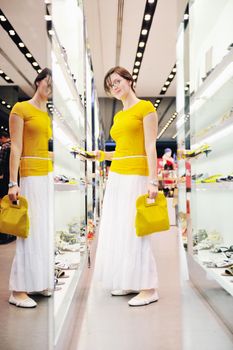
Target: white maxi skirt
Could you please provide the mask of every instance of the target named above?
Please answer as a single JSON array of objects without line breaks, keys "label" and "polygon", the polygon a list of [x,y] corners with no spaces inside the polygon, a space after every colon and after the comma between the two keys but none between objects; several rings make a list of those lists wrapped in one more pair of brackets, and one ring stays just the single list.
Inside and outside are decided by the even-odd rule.
[{"label": "white maxi skirt", "polygon": [[42,291],[46,289],[53,289],[54,282],[53,271],[53,197],[53,181],[52,172],[45,176],[34,176],[22,177],[20,180],[20,184],[21,194],[27,198],[29,210],[30,228],[30,233],[28,239],[17,238],[16,243],[16,251],[11,270],[9,285],[9,289],[13,291],[24,291],[29,292]]},{"label": "white maxi skirt", "polygon": [[113,290],[114,289],[128,290],[129,289],[137,290],[157,288],[158,284],[156,265],[150,244],[150,236],[142,237],[137,237],[134,225],[136,210],[136,200],[138,196],[147,193],[147,177],[138,175],[126,175],[110,172],[104,197],[102,215],[100,225],[97,251],[96,256],[95,279],[101,281],[104,288]]}]

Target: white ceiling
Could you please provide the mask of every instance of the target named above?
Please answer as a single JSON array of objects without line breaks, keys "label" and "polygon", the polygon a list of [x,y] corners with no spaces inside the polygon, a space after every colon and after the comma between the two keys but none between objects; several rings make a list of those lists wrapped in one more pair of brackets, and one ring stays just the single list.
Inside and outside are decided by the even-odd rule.
[{"label": "white ceiling", "polygon": [[[136,89],[138,96],[145,96],[152,97],[159,96],[161,89],[176,61],[176,54],[175,50],[176,44],[177,22],[177,0],[159,0],[157,4],[141,67]],[[92,56],[94,72],[98,96],[103,97],[106,95],[103,89],[103,78],[106,72],[112,67],[116,65],[116,48],[118,0],[84,0],[85,11],[87,23],[88,40]],[[132,72],[145,8],[146,0],[124,0],[123,22],[122,37],[120,52],[120,60],[119,64]],[[167,91],[166,96],[175,96],[175,78]]]},{"label": "white ceiling", "polygon": [[[44,0],[28,0],[20,1],[20,5],[18,0],[1,0],[1,9],[17,32],[18,34],[41,67],[47,66],[47,35],[44,22],[45,7]],[[0,25],[0,68],[14,81],[15,85],[20,86],[23,91],[30,96],[34,90],[32,85],[37,73],[32,67],[23,54],[19,50],[4,29]],[[0,85],[10,85],[1,78],[0,79]]]}]

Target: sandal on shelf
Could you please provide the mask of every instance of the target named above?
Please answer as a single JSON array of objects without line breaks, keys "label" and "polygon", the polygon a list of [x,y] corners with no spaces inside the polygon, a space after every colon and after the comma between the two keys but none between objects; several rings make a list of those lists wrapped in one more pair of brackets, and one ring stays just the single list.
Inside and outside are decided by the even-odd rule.
[{"label": "sandal on shelf", "polygon": [[69,276],[64,273],[66,272],[62,270],[55,267],[55,277],[58,278],[68,278]]},{"label": "sandal on shelf", "polygon": [[78,268],[78,264],[76,263],[71,263],[63,262],[59,262],[61,263],[56,263],[56,267],[57,267],[62,270],[76,270]]},{"label": "sandal on shelf", "polygon": [[232,261],[220,261],[218,262],[206,262],[205,265],[206,267],[211,268],[220,268],[231,267],[232,265]]},{"label": "sandal on shelf", "polygon": [[233,274],[233,265],[232,265],[226,269],[224,273],[222,273],[222,276],[231,276],[232,278]]},{"label": "sandal on shelf", "polygon": [[225,253],[228,249],[228,247],[220,246],[222,247],[216,246],[212,248],[211,251],[213,253],[220,253],[224,252]]}]

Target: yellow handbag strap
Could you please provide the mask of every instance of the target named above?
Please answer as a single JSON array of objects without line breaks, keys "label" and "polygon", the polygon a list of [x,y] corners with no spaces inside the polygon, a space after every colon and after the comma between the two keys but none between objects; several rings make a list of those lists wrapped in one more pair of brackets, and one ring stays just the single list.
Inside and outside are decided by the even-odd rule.
[{"label": "yellow handbag strap", "polygon": [[17,204],[13,204],[10,200],[8,195],[7,195],[3,197],[1,203],[1,207],[4,208],[11,207],[21,209],[19,208],[23,208],[22,207],[27,209],[28,207],[28,203],[25,197],[21,196],[18,196],[18,199]]}]

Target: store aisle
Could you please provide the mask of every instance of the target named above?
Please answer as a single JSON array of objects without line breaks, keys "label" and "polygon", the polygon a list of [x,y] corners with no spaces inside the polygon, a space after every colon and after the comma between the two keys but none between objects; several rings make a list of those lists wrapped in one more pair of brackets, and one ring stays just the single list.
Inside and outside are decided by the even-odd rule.
[{"label": "store aisle", "polygon": [[77,318],[77,334],[74,334],[73,341],[70,350],[144,350],[224,350],[231,350],[233,346],[233,337],[199,294],[190,282],[185,282],[182,288],[180,287],[178,270],[177,235],[176,229],[172,227],[171,231],[153,237],[153,244],[159,272],[160,284],[160,301],[145,307],[131,308],[126,304],[130,297],[111,297],[109,293],[103,290],[99,284],[92,281],[91,287],[83,320]]}]

